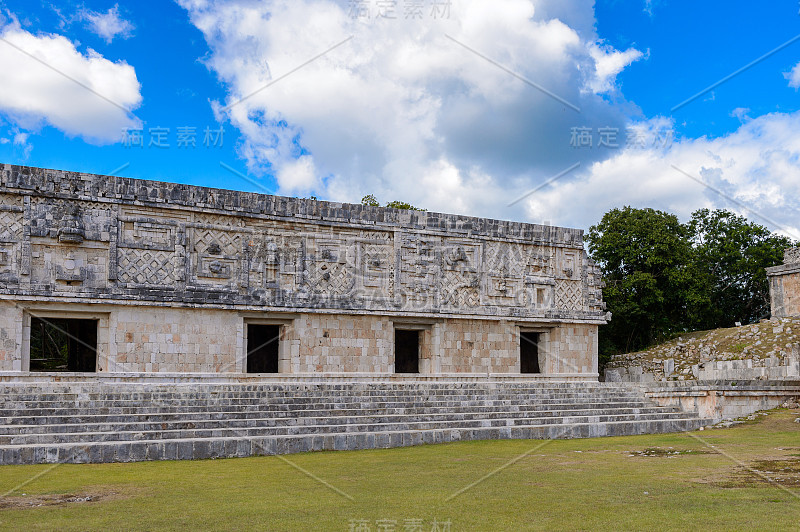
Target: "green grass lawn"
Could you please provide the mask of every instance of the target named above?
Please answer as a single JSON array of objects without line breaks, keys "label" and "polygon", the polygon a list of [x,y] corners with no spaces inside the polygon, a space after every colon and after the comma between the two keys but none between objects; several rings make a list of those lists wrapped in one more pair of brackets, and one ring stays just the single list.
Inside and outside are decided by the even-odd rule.
[{"label": "green grass lawn", "polygon": [[[486,441],[383,450],[313,453],[280,457],[122,464],[0,467],[0,495],[28,482],[0,500],[0,530],[85,530],[89,529],[182,530],[431,530],[436,522],[441,530],[656,530],[679,529],[726,530],[796,530],[800,528],[800,424],[792,422],[799,415],[783,410],[745,426],[680,434],[555,441]],[[756,467],[773,484],[739,464]]]}]

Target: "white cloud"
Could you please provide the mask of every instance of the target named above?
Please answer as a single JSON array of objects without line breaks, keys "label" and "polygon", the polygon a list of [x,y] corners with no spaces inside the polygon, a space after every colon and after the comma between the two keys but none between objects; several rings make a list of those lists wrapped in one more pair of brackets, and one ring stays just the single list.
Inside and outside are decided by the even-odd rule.
[{"label": "white cloud", "polygon": [[[687,219],[694,210],[701,208],[725,208],[741,213],[754,221],[796,239],[800,238],[800,211],[797,199],[800,195],[800,140],[794,133],[800,126],[800,112],[790,114],[770,114],[745,122],[737,131],[720,138],[681,139],[670,145],[655,147],[649,142],[643,147],[632,146],[621,150],[616,156],[592,165],[588,172],[573,179],[560,181],[530,198],[526,205],[531,216],[543,209],[551,210],[556,223],[570,222],[584,228],[595,223],[611,208],[628,205],[666,210]],[[642,124],[645,139],[652,139],[671,124],[667,119],[657,118]],[[674,167],[704,182],[708,187],[688,177]]]},{"label": "white cloud", "polygon": [[118,4],[106,12],[102,13],[88,10],[84,10],[80,12],[79,16],[87,22],[89,29],[110,44],[115,37],[129,38],[132,34],[135,26],[129,21],[120,16]]},{"label": "white cloud", "polygon": [[[646,56],[636,49],[617,51],[604,44],[595,33],[592,0],[463,0],[453,2],[449,20],[398,20],[353,19],[348,16],[348,2],[327,0],[277,0],[266,2],[199,0],[179,0],[211,46],[207,64],[230,90],[227,101],[214,104],[218,116],[228,118],[243,134],[241,153],[254,173],[273,172],[282,193],[312,193],[335,200],[356,201],[372,192],[382,201],[401,200],[433,210],[586,227],[597,222],[608,209],[626,205],[666,209],[685,218],[700,207],[731,208],[756,221],[797,235],[800,151],[800,114],[774,114],[751,119],[744,108],[733,111],[744,123],[726,137],[668,140],[672,121],[661,117],[646,119],[635,106],[625,101],[616,81],[620,71]],[[595,134],[593,148],[574,148],[569,142],[574,127],[590,127]],[[510,208],[511,201],[577,162],[580,167]],[[447,35],[580,109],[580,113],[456,43]],[[598,147],[597,131],[603,127],[619,129],[619,148]],[[298,66],[352,35],[353,39],[290,74]],[[671,164],[704,181],[721,194],[684,176]],[[631,124],[637,132],[626,139],[625,128]],[[260,91],[238,104],[239,98]]]},{"label": "white cloud", "polygon": [[296,160],[288,162],[280,167],[276,176],[280,188],[291,193],[300,193],[312,191],[319,186],[319,181],[312,157],[305,155]]},{"label": "white cloud", "polygon": [[789,86],[796,89],[800,87],[800,63],[798,63],[790,72],[784,73],[784,77],[789,80]]},{"label": "white cloud", "polygon": [[19,132],[15,134],[13,141],[15,145],[25,145],[27,142],[29,135],[28,133],[23,132]]},{"label": "white cloud", "polygon": [[610,47],[591,44],[589,47],[590,55],[594,59],[596,75],[590,84],[590,87],[596,94],[612,92],[616,87],[616,76],[624,70],[627,66],[645,56],[641,51],[631,48],[623,52],[617,51]]},{"label": "white cloud", "polygon": [[655,14],[655,9],[663,3],[662,0],[644,0],[644,4],[643,11],[648,14],[652,19]]},{"label": "white cloud", "polygon": [[734,109],[730,114],[731,117],[737,118],[740,122],[744,123],[745,121],[750,120],[749,114],[751,110],[748,108],[744,108],[740,107]]},{"label": "white cloud", "polygon": [[18,132],[14,134],[13,143],[17,148],[21,149],[21,154],[24,160],[28,158],[34,146],[29,142],[29,134],[25,132]]},{"label": "white cloud", "polygon": [[[279,0],[257,3],[247,1],[179,0],[212,48],[206,63],[229,89],[229,98],[215,108],[243,133],[242,153],[252,172],[272,171],[285,194],[310,187],[322,197],[353,202],[370,192],[384,200],[402,200],[431,209],[511,218],[524,216],[523,210],[507,210],[510,190],[525,189],[579,161],[587,166],[608,154],[571,148],[570,130],[577,126],[622,128],[635,109],[619,96],[612,104],[597,92],[612,92],[616,74],[642,54],[635,50],[619,52],[597,42],[591,0],[458,0],[453,2],[449,19],[433,19],[426,10],[422,19],[405,20],[401,2],[396,20],[355,19],[348,15],[349,2],[326,0]],[[238,104],[238,99],[260,89],[350,36],[354,38]],[[457,43],[463,44],[546,90],[540,91]],[[219,107],[233,104],[228,112]]]},{"label": "white cloud", "polygon": [[63,36],[52,34],[33,35],[13,24],[2,29],[4,51],[0,56],[0,70],[6,73],[0,86],[0,111],[12,122],[24,129],[37,129],[48,123],[70,136],[78,136],[95,143],[106,143],[120,140],[122,128],[138,127],[141,123],[129,112],[141,103],[140,87],[134,68],[123,61],[111,62],[90,48],[85,55],[78,51],[73,43]]}]

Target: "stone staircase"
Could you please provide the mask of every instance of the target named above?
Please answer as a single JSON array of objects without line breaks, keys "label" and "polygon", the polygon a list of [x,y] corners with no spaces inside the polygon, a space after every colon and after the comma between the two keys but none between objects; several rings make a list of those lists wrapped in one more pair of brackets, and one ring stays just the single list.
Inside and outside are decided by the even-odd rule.
[{"label": "stone staircase", "polygon": [[116,462],[237,457],[314,451],[382,448],[481,439],[549,439],[628,435],[693,430],[710,422],[676,408],[659,406],[645,398],[639,387],[603,383],[398,381],[394,382],[218,384],[194,383],[172,384],[148,384],[93,382],[60,384],[55,382],[0,384],[0,464]]}]

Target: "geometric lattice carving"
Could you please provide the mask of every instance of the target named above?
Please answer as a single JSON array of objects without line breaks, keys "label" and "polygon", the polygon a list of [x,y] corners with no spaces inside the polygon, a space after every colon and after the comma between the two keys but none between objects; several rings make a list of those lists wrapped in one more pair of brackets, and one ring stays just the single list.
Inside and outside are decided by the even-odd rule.
[{"label": "geometric lattice carving", "polygon": [[356,234],[345,232],[339,236],[335,234],[327,234],[321,237],[307,239],[305,244],[306,248],[305,265],[305,282],[309,290],[316,294],[320,294],[333,297],[348,296],[352,294],[356,282],[355,269],[355,245],[353,241],[357,238]]},{"label": "geometric lattice carving", "polygon": [[19,212],[0,211],[0,241],[17,241],[21,238],[23,227],[23,214]]},{"label": "geometric lattice carving", "polygon": [[244,227],[244,221],[242,218],[235,216],[210,214],[206,213],[195,213],[194,223],[199,224],[216,225],[220,226],[239,227]]},{"label": "geometric lattice carving", "polygon": [[193,228],[194,250],[198,253],[204,254],[209,252],[209,248],[213,248],[214,254],[226,256],[236,256],[242,252],[241,233],[222,231],[211,229],[205,229]]},{"label": "geometric lattice carving", "polygon": [[475,273],[455,271],[443,271],[440,284],[440,291],[442,298],[444,304],[460,308],[465,307],[474,307],[480,305],[479,288],[479,278]]},{"label": "geometric lattice carving", "polygon": [[316,262],[309,266],[308,273],[307,283],[309,287],[314,293],[328,295],[335,297],[340,296],[345,296],[351,293],[354,287],[354,283],[355,279],[345,264],[328,262]]},{"label": "geometric lattice carving", "polygon": [[[175,288],[164,303],[328,309],[334,311],[350,308],[374,312],[467,313],[495,317],[565,319],[565,315],[599,321],[603,310],[601,273],[588,259],[578,230],[476,219],[434,213],[394,211],[298,199],[287,199],[99,176],[77,176],[55,171],[25,170],[7,166],[0,185],[0,288],[19,283],[23,294],[48,297],[66,289],[104,298],[134,301],[140,296],[134,288]],[[81,205],[70,220],[68,206]],[[800,260],[800,254],[788,254],[790,260]],[[148,290],[142,290],[141,297],[150,297]]]},{"label": "geometric lattice carving", "polygon": [[555,290],[556,308],[560,310],[581,310],[583,307],[583,287],[581,281],[573,281],[558,279],[556,282]]},{"label": "geometric lattice carving", "polygon": [[471,244],[454,242],[443,249],[441,259],[442,271],[439,286],[443,304],[456,307],[474,307],[480,305],[480,277],[478,273],[481,269],[480,265],[481,261],[480,246]]},{"label": "geometric lattice carving", "polygon": [[145,285],[170,286],[177,281],[173,261],[174,252],[154,250],[119,248],[118,277],[120,282],[130,284]]},{"label": "geometric lattice carving", "polygon": [[525,273],[529,255],[532,251],[534,247],[515,244],[497,242],[487,243],[484,264],[484,271],[493,273],[503,272],[508,278],[521,278]]}]

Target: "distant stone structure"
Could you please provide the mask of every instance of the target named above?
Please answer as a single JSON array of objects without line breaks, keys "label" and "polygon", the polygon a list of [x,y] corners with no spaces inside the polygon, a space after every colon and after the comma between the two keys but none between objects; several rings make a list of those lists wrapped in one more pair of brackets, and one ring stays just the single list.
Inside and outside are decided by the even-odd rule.
[{"label": "distant stone structure", "polygon": [[133,376],[143,374],[170,376],[238,374],[339,375],[390,375],[396,373],[443,375],[535,374],[552,379],[597,380],[597,330],[607,319],[602,300],[600,272],[586,256],[581,230],[434,213],[327,202],[20,166],[0,165],[0,373],[6,377],[67,371]]},{"label": "distant stone structure", "polygon": [[771,311],[772,317],[777,318],[800,316],[800,247],[790,248],[785,251],[783,265],[767,268],[767,275],[770,283]]}]

